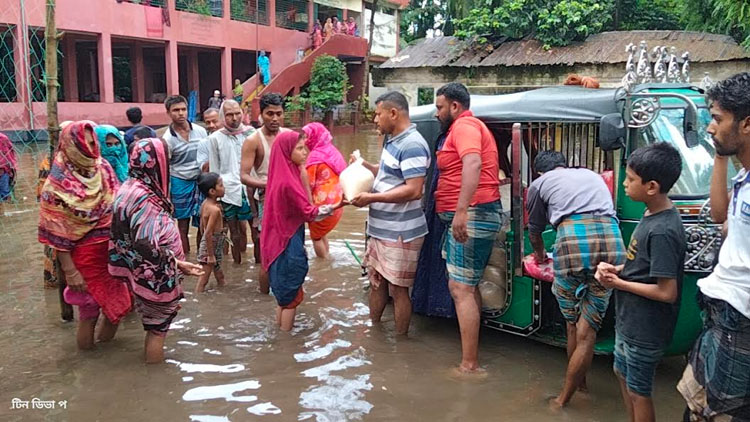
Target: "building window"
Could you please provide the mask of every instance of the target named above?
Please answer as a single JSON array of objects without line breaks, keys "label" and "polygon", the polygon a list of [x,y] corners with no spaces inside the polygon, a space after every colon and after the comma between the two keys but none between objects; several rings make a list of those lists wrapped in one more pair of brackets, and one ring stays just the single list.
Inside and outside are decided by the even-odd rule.
[{"label": "building window", "polygon": [[0,102],[15,102],[17,95],[14,52],[14,29],[11,27],[0,27]]},{"label": "building window", "polygon": [[223,17],[223,0],[176,0],[175,6],[176,10],[199,14],[206,16]]},{"label": "building window", "polygon": [[230,15],[232,20],[255,23],[262,25],[269,25],[267,6],[267,0],[231,0],[230,7]]},{"label": "building window", "polygon": [[276,24],[278,27],[306,32],[308,28],[309,17],[308,16],[308,1],[292,0],[277,0],[276,5]]},{"label": "building window", "polygon": [[429,105],[434,103],[434,87],[419,87],[417,93],[417,105],[421,106],[422,105]]}]

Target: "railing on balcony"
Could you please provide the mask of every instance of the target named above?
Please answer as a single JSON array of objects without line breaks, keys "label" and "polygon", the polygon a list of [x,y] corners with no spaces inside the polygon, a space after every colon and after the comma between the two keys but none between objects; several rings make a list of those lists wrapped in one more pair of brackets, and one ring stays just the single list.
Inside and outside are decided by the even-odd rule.
[{"label": "railing on balcony", "polygon": [[276,26],[279,27],[294,30],[306,32],[308,28],[309,17],[308,14],[308,2],[303,0],[277,0],[276,5]]},{"label": "railing on balcony", "polygon": [[232,20],[254,23],[262,25],[269,25],[268,9],[266,0],[231,0],[230,5],[231,9],[230,14]]},{"label": "railing on balcony", "polygon": [[221,17],[223,16],[223,0],[176,0],[175,4],[176,10],[199,14],[206,16]]},{"label": "railing on balcony", "polygon": [[140,4],[146,6],[150,6],[155,7],[164,8],[166,3],[166,0],[117,0],[118,2],[122,2],[136,4]]}]

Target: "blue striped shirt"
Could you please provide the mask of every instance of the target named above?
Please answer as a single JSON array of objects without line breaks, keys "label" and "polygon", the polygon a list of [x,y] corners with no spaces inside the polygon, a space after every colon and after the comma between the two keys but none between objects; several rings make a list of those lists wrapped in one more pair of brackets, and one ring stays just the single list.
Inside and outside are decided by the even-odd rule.
[{"label": "blue striped shirt", "polygon": [[[380,162],[379,170],[374,182],[373,193],[380,193],[385,192],[405,184],[407,179],[425,177],[430,164],[431,156],[428,144],[416,129],[416,125],[412,125],[402,133],[385,140]],[[422,206],[421,200],[417,199],[401,203],[371,203],[369,208],[367,235],[383,240],[398,241],[400,237],[404,243],[426,235],[428,230]]]}]

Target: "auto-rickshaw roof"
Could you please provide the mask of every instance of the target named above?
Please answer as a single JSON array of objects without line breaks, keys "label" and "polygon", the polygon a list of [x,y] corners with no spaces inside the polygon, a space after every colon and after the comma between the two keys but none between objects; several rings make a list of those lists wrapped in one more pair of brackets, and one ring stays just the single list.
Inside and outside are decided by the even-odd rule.
[{"label": "auto-rickshaw roof", "polygon": [[[471,109],[475,116],[488,123],[505,123],[555,121],[598,122],[603,115],[620,112],[616,99],[617,89],[591,89],[574,86],[556,86],[509,94],[499,95],[471,95]],[[435,120],[435,105],[412,107],[410,113],[412,121],[416,123]]]}]

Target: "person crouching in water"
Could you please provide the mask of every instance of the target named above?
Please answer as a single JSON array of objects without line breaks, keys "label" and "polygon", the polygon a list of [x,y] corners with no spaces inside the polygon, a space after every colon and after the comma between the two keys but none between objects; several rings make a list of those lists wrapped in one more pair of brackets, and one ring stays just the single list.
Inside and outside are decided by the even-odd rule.
[{"label": "person crouching in water", "polygon": [[319,207],[312,205],[302,178],[302,172],[306,172],[305,163],[308,153],[305,143],[305,138],[298,133],[289,131],[279,134],[271,149],[267,188],[265,200],[264,225],[261,232],[262,266],[268,272],[270,285],[278,304],[277,313],[277,322],[282,330],[291,331],[297,308],[304,296],[302,285],[308,271],[308,265],[304,242],[304,223],[324,218],[331,214],[334,207],[330,205],[323,205]]},{"label": "person crouching in water", "polygon": [[202,265],[204,274],[200,276],[196,289],[196,293],[204,292],[210,276],[213,271],[217,283],[220,287],[225,285],[224,274],[221,265],[226,234],[226,228],[224,227],[222,207],[218,204],[218,198],[223,197],[225,190],[221,177],[215,173],[203,173],[198,180],[198,186],[200,191],[206,198],[201,207],[200,216],[200,230],[204,235],[199,246],[198,257],[198,263]]}]

